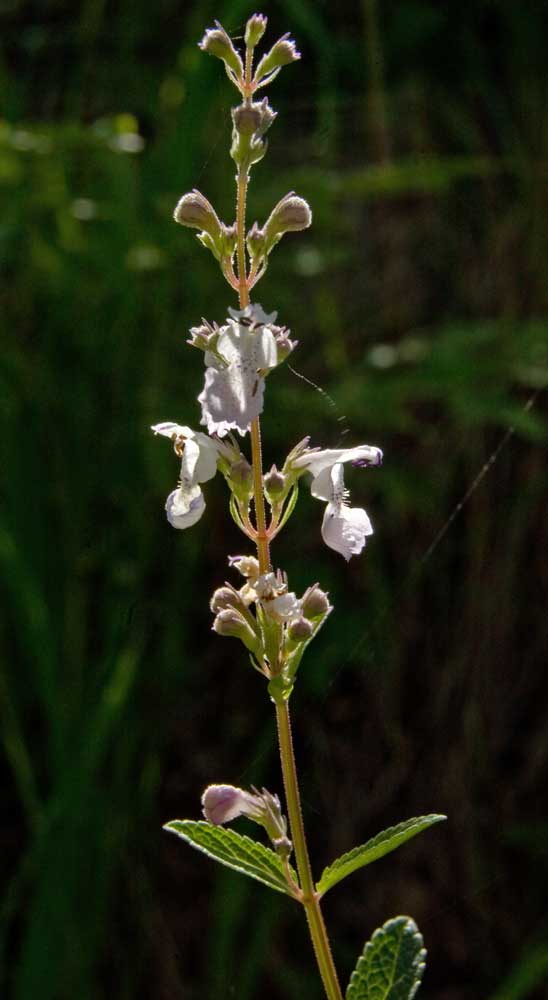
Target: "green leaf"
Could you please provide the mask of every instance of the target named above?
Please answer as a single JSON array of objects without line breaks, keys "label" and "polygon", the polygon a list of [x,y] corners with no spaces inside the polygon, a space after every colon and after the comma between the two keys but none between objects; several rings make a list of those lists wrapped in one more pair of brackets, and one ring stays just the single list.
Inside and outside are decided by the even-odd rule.
[{"label": "green leaf", "polygon": [[426,952],[423,946],[423,939],[414,921],[407,916],[399,916],[388,921],[380,928],[375,931],[359,959],[350,979],[345,996],[346,1000],[412,1000],[416,993],[420,984],[425,965]]},{"label": "green leaf", "polygon": [[446,819],[444,815],[430,814],[426,816],[412,818],[383,831],[363,845],[359,846],[337,859],[324,870],[316,888],[321,895],[352,872],[382,857],[430,826]]},{"label": "green leaf", "polygon": [[[180,837],[193,847],[228,867],[247,875],[263,883],[273,889],[291,895],[282,862],[274,851],[257,841],[236,832],[204,821],[175,820],[166,824],[164,828]],[[290,868],[291,877],[297,881],[295,872]]]}]

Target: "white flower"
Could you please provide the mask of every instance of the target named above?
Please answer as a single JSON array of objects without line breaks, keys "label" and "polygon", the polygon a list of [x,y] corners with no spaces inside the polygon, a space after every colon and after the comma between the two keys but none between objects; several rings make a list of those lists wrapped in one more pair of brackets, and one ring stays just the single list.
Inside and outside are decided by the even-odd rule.
[{"label": "white flower", "polygon": [[270,325],[276,317],[275,313],[267,315],[258,304],[238,312],[230,309],[231,317],[225,326],[221,327],[214,352],[205,352],[206,371],[204,389],[197,398],[202,407],[202,424],[206,425],[209,434],[215,433],[222,437],[234,429],[244,436],[251,422],[259,416],[263,408],[264,386],[264,375],[278,364],[278,350],[275,333]]},{"label": "white flower", "polygon": [[350,462],[359,467],[364,467],[369,465],[378,466],[382,464],[383,454],[380,448],[367,445],[361,445],[351,449],[308,449],[292,462],[293,468],[310,472],[313,477],[311,492],[314,497],[328,501],[330,500],[332,487],[331,480],[331,470],[335,464]]},{"label": "white flower", "polygon": [[294,592],[288,592],[287,578],[280,571],[276,573],[270,572],[261,575],[247,584],[240,593],[247,604],[255,602],[260,602],[264,610],[270,618],[281,623],[293,621],[301,615],[301,603],[297,598]]},{"label": "white flower", "polygon": [[152,426],[153,433],[170,438],[173,442],[175,452],[181,459],[180,481],[178,487],[168,495],[165,507],[168,520],[173,527],[180,529],[191,527],[200,519],[205,508],[205,501],[199,484],[210,480],[216,474],[221,443],[213,441],[206,435],[200,432],[194,432],[190,428],[169,422]]},{"label": "white flower", "polygon": [[313,477],[311,488],[312,495],[318,499],[328,501],[322,524],[322,536],[327,545],[343,555],[348,561],[352,555],[360,554],[366,543],[366,537],[374,532],[368,514],[362,508],[352,508],[347,504],[348,492],[344,487],[343,463],[350,462],[357,466],[380,465],[382,461],[382,450],[365,444],[352,449],[333,449],[319,450],[307,449],[291,459],[291,469],[310,472]]},{"label": "white flower", "polygon": [[366,537],[374,532],[369,518],[365,510],[360,508],[351,508],[345,502],[348,496],[348,491],[344,488],[343,465],[339,462],[330,469],[331,489],[331,497],[326,507],[322,524],[322,537],[327,545],[344,556],[347,561],[354,555],[360,554],[366,543]]}]

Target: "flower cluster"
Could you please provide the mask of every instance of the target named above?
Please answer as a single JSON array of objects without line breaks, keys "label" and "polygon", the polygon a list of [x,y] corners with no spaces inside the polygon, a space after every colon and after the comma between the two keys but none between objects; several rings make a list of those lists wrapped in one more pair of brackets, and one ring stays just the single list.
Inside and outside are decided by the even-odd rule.
[{"label": "flower cluster", "polygon": [[[250,379],[247,353],[242,359],[235,348],[233,360],[218,368],[207,367],[205,387],[199,398],[202,405],[203,421],[209,423],[210,436],[170,422],[153,425],[153,432],[172,439],[175,452],[181,459],[180,484],[168,497],[166,507],[169,522],[178,529],[190,527],[198,521],[206,506],[200,485],[213,477],[219,467],[238,500],[246,505],[248,514],[252,493],[251,468],[231,436],[226,436],[235,423],[241,435],[248,430],[249,424],[241,415],[243,410],[254,397],[249,391]],[[322,526],[322,536],[326,544],[347,559],[361,552],[373,530],[369,517],[364,509],[349,507],[349,493],[344,484],[344,463],[350,463],[356,467],[379,466],[382,462],[382,451],[374,446],[362,445],[349,449],[321,449],[308,447],[309,438],[305,438],[289,454],[280,473],[275,466],[263,477],[266,496],[273,510],[281,509],[290,492],[302,475],[308,472],[312,477],[310,485],[312,496],[326,503]],[[233,345],[237,343],[240,329],[249,336],[255,336],[253,327],[239,324],[232,318]],[[256,370],[253,376],[255,385],[262,381],[261,402],[264,394],[264,378]],[[272,329],[261,323],[260,330],[276,343]],[[227,387],[239,385],[242,394],[230,393]],[[235,420],[235,401],[241,404]],[[206,350],[206,364],[214,352]]]},{"label": "flower cluster", "polygon": [[[277,202],[262,225],[256,222],[245,233],[245,194],[250,170],[266,153],[265,135],[277,117],[265,96],[257,100],[257,91],[269,84],[283,68],[301,58],[292,40],[285,34],[259,59],[253,72],[253,53],[266,29],[266,18],[257,14],[248,20],[245,31],[245,60],[219,22],[205,33],[199,47],[223,62],[227,75],[241,96],[241,103],[232,109],[232,140],[230,152],[237,168],[237,211],[234,223],[223,223],[211,202],[197,189],[182,195],[173,214],[176,223],[198,230],[198,240],[213,254],[230,286],[239,293],[240,309],[229,308],[227,318],[220,324],[204,319],[190,330],[189,345],[203,352],[205,373],[199,396],[201,432],[174,422],[154,424],[153,433],[169,439],[180,464],[179,481],[166,500],[167,521],[176,529],[188,529],[200,519],[206,507],[202,486],[220,472],[229,487],[231,515],[245,536],[256,544],[259,558],[247,555],[230,556],[229,565],[243,577],[238,587],[227,581],[214,591],[210,604],[214,617],[212,628],[218,635],[238,638],[249,652],[252,665],[266,678],[272,699],[279,705],[290,696],[303,653],[332,611],[328,595],[315,583],[300,596],[290,589],[286,573],[270,564],[269,545],[286,524],[296,503],[301,480],[308,479],[312,496],[325,504],[321,530],[325,544],[348,560],[362,551],[373,529],[365,509],[351,506],[344,480],[344,466],[373,467],[382,464],[381,449],[367,445],[344,449],[312,448],[307,436],[290,451],[279,469],[275,464],[264,475],[261,466],[259,420],[264,408],[266,380],[298,346],[287,328],[277,325],[277,315],[250,301],[250,292],[265,273],[270,254],[286,233],[302,231],[311,226],[312,214],[307,202],[292,190]],[[226,784],[208,786],[202,800],[205,819],[219,825],[243,814],[264,826],[279,855],[287,860],[291,847],[278,798],[265,790],[245,791]],[[251,439],[251,456],[245,456],[238,441]]]},{"label": "flower cluster", "polygon": [[246,581],[238,590],[228,582],[214,592],[210,605],[215,617],[212,628],[220,635],[238,638],[252,654],[252,663],[262,674],[289,693],[306,646],[314,638],[332,609],[327,595],[315,583],[299,599],[289,588],[286,574],[280,571],[261,574],[258,559],[248,556],[229,556],[229,565],[240,572]]}]

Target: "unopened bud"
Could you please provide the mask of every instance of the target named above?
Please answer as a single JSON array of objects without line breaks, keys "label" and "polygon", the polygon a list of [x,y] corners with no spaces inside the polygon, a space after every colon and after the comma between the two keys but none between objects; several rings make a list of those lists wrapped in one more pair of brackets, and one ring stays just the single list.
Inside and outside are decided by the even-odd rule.
[{"label": "unopened bud", "polygon": [[221,257],[231,258],[235,252],[237,240],[237,234],[236,225],[226,226],[223,222],[221,225]]},{"label": "unopened bud", "polygon": [[272,248],[281,238],[285,232],[304,230],[310,226],[312,219],[312,213],[306,201],[298,196],[293,191],[283,197],[273,210],[264,226],[265,238],[265,250],[269,253]]},{"label": "unopened bud", "polygon": [[303,617],[300,617],[291,622],[288,629],[288,635],[290,640],[295,643],[300,643],[310,638],[313,632],[313,626],[310,621]]},{"label": "unopened bud", "polygon": [[254,48],[262,38],[266,29],[267,23],[267,17],[261,14],[255,14],[247,20],[245,32],[245,43],[247,47]]},{"label": "unopened bud", "polygon": [[253,470],[246,458],[242,456],[238,461],[231,465],[230,470],[230,480],[233,491],[239,500],[247,500],[253,491]]},{"label": "unopened bud", "polygon": [[263,256],[265,244],[265,235],[264,230],[260,229],[257,222],[255,221],[248,231],[246,241],[250,257],[254,262]]},{"label": "unopened bud", "polygon": [[289,37],[289,34],[284,34],[274,45],[271,49],[260,61],[255,72],[254,81],[258,83],[265,80],[270,74],[277,73],[282,66],[287,65],[299,59],[300,55],[295,46],[295,42]]},{"label": "unopened bud", "polygon": [[180,224],[205,231],[214,239],[218,238],[221,232],[221,223],[214,209],[207,199],[198,190],[194,190],[184,195],[179,201],[173,213],[174,220]]},{"label": "unopened bud", "polygon": [[234,126],[241,135],[249,136],[257,132],[261,125],[262,118],[260,105],[251,103],[245,103],[232,109],[232,115]]},{"label": "unopened bud", "polygon": [[270,127],[277,116],[277,114],[270,106],[266,97],[261,102],[252,102],[248,100],[231,111],[234,127],[239,134],[247,137],[255,135],[259,138],[263,136]]},{"label": "unopened bud", "polygon": [[286,476],[278,470],[276,465],[272,465],[270,471],[264,475],[263,479],[265,491],[268,497],[274,499],[284,493],[286,486]]},{"label": "unopened bud", "polygon": [[253,106],[260,109],[261,119],[257,134],[262,137],[271,126],[277,116],[277,113],[270,106],[266,97],[261,101]]},{"label": "unopened bud", "polygon": [[223,610],[231,608],[239,610],[245,607],[239,593],[229,585],[225,584],[224,586],[217,589],[213,594],[210,603],[210,608],[212,612],[216,614]]},{"label": "unopened bud", "polygon": [[293,850],[293,845],[287,836],[284,836],[274,840],[272,840],[272,845],[277,855],[284,861],[288,860]]},{"label": "unopened bud", "polygon": [[237,80],[242,80],[244,72],[242,60],[225,30],[219,22],[215,21],[216,29],[207,29],[203,38],[198,46],[204,51],[223,60],[227,69],[232,71]]},{"label": "unopened bud", "polygon": [[303,614],[306,618],[314,620],[321,617],[325,616],[331,609],[327,594],[321,590],[316,583],[306,591],[302,598],[301,605]]},{"label": "unopened bud", "polygon": [[257,653],[259,646],[259,641],[257,635],[252,629],[249,624],[240,612],[233,608],[228,608],[218,613],[213,623],[212,629],[220,635],[228,637],[234,637],[240,639],[251,652]]}]

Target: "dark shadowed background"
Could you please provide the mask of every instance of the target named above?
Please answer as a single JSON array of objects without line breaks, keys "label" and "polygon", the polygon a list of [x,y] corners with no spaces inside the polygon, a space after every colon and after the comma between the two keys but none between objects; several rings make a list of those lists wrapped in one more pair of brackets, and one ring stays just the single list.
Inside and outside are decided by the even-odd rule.
[{"label": "dark shadowed background", "polygon": [[[248,218],[263,221],[277,199],[293,188],[313,205],[313,229],[284,239],[256,296],[301,342],[291,364],[332,398],[282,368],[269,380],[264,425],[265,462],[281,464],[290,446],[306,433],[323,446],[375,443],[386,451],[383,469],[349,474],[354,504],[367,506],[377,531],[363,555],[348,565],[320,542],[321,507],[306,491],[273,554],[298,592],[315,579],[330,591],[336,610],[304,662],[292,702],[305,812],[315,870],[392,823],[428,811],[446,812],[450,820],[332,890],[325,905],[343,982],[375,925],[400,912],[414,916],[430,951],[423,1000],[542,1000],[548,983],[547,632],[548,127],[547,8],[544,3],[294,0],[266,4],[270,41],[290,29],[304,57],[268,89],[279,117],[271,131],[269,155],[254,169]],[[208,782],[258,783],[280,791],[271,705],[236,642],[212,634],[207,596],[227,576],[226,555],[243,550],[219,478],[206,487],[207,512],[197,527],[180,534],[168,528],[162,509],[178,470],[167,442],[153,439],[148,425],[169,419],[198,427],[202,356],[185,345],[188,328],[203,316],[221,322],[234,299],[206,251],[170,218],[177,197],[196,185],[229,223],[233,218],[233,164],[228,155],[231,90],[220,63],[200,53],[196,44],[216,16],[235,37],[254,9],[244,2],[1,0],[0,214],[3,490],[0,543],[2,590],[0,705],[3,745],[0,850],[4,889],[0,912],[3,994],[17,999],[299,1000],[322,996],[301,913],[288,901],[198,855],[160,830],[166,819],[199,816],[199,794]]]}]

